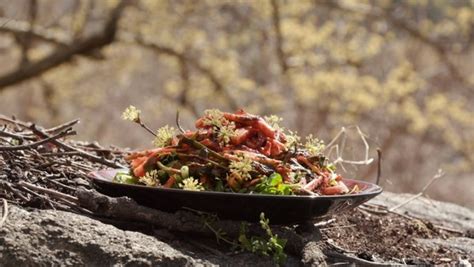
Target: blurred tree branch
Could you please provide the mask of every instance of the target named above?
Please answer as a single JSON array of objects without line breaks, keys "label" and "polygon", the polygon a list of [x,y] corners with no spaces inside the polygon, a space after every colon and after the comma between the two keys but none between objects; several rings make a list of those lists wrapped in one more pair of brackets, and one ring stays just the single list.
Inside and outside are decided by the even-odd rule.
[{"label": "blurred tree branch", "polygon": [[15,40],[19,45],[21,49],[21,56],[20,67],[24,66],[29,63],[29,59],[28,52],[30,48],[31,44],[32,35],[31,33],[36,21],[37,13],[37,0],[30,0],[29,3],[29,8],[28,12],[29,20],[29,30],[22,34],[15,34]]},{"label": "blurred tree branch", "polygon": [[[158,54],[162,54],[174,57],[182,64],[182,62],[186,62],[186,64],[195,69],[202,74],[208,78],[213,85],[215,91],[218,92],[225,97],[231,110],[237,110],[239,106],[234,98],[230,94],[214,72],[209,68],[201,64],[198,60],[187,55],[183,52],[177,51],[176,49],[147,41],[138,35],[128,34],[123,34],[120,39],[125,42],[134,43],[151,50]],[[183,73],[180,74],[183,76]],[[194,113],[194,111],[190,110]]]},{"label": "blurred tree branch", "polygon": [[15,20],[7,18],[0,18],[0,25],[0,32],[6,33],[10,33],[14,35],[29,34],[31,38],[41,41],[59,46],[64,47],[68,46],[72,41],[70,37],[60,32],[44,28],[39,25],[34,25],[30,26],[30,23],[25,21]]},{"label": "blurred tree branch", "polygon": [[73,18],[71,27],[73,32],[74,38],[77,38],[81,37],[83,33],[90,15],[93,5],[92,1],[90,0],[84,0],[82,1],[78,1],[76,2],[77,8],[77,10],[74,15]]},{"label": "blurred tree branch", "polygon": [[390,9],[378,8],[374,5],[368,6],[362,6],[356,9],[346,6],[339,1],[321,0],[315,0],[315,5],[323,5],[330,8],[348,13],[360,14],[366,17],[368,21],[381,20],[386,21],[394,27],[407,33],[413,38],[417,40],[431,48],[445,65],[450,75],[457,81],[465,85],[468,91],[473,92],[473,84],[462,75],[450,58],[448,49],[442,45],[442,43],[432,39],[420,31],[413,25],[405,21],[394,16],[390,11]]},{"label": "blurred tree branch", "polygon": [[9,86],[24,81],[37,76],[64,63],[69,61],[76,55],[85,54],[104,47],[113,42],[115,38],[117,30],[118,22],[125,7],[128,5],[129,1],[125,0],[121,0],[111,12],[103,30],[86,38],[76,41],[69,45],[59,47],[49,55],[40,60],[29,63],[15,70],[0,77],[0,91],[5,90],[7,86]]},{"label": "blurred tree branch", "polygon": [[188,98],[188,94],[191,88],[189,68],[185,59],[180,57],[179,61],[180,69],[180,73],[182,81],[182,91],[180,96],[179,97],[179,103],[183,106],[188,107],[195,117],[199,117],[199,114],[194,104],[190,102]]},{"label": "blurred tree branch", "polygon": [[278,59],[280,64],[281,70],[283,74],[287,73],[288,69],[289,69],[285,54],[283,48],[283,38],[281,28],[280,10],[279,7],[277,0],[271,0],[272,12],[272,21],[273,29],[275,33],[276,37],[276,46]]}]

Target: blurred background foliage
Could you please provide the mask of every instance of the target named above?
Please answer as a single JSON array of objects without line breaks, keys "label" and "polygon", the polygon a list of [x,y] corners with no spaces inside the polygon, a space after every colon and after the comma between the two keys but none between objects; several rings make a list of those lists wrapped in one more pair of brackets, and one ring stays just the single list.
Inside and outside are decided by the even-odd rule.
[{"label": "blurred background foliage", "polygon": [[[380,147],[383,153],[382,185],[389,191],[417,193],[441,167],[447,175],[428,189],[428,196],[474,207],[474,1],[470,0],[297,0],[233,0],[139,0],[133,1],[53,0],[46,1],[26,0],[16,1],[0,0],[0,113],[49,126],[78,117],[82,120],[79,138],[140,149],[151,145],[149,136],[134,126],[120,120],[121,111],[131,103],[141,109],[145,120],[153,127],[174,123],[175,112],[179,108],[184,126],[193,128],[193,120],[206,108],[219,108],[230,112],[242,106],[249,112],[265,115],[275,114],[284,118],[283,126],[296,130],[303,136],[312,133],[329,142],[344,125],[348,130],[348,143],[344,152],[347,158],[360,159],[363,147],[352,126],[357,125],[367,134],[371,156],[376,158],[375,148]],[[56,60],[54,56],[102,31],[119,5],[123,5],[110,41],[87,50],[76,51],[69,57],[35,73],[36,62]],[[347,175],[367,180],[375,180],[376,167],[346,167]]]}]

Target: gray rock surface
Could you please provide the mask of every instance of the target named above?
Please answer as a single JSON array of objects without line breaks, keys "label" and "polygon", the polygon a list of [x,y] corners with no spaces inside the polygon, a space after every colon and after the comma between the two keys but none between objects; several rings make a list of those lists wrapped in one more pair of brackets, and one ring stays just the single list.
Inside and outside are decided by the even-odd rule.
[{"label": "gray rock surface", "polygon": [[[420,197],[397,209],[400,212],[406,212],[418,218],[426,219],[435,224],[465,231],[470,229],[474,229],[474,210],[451,203],[437,201],[422,197]],[[397,194],[389,192],[384,192],[369,202],[369,203],[383,205],[389,207],[389,208],[405,201],[414,195],[410,194]]]},{"label": "gray rock surface", "polygon": [[156,238],[138,232],[126,231],[117,228],[87,217],[67,212],[48,210],[36,210],[30,211],[10,205],[8,219],[0,230],[0,266],[62,266],[66,265],[79,266],[200,266],[223,265],[253,265],[268,266],[272,265],[271,260],[246,253],[231,256],[223,253],[217,256],[194,249],[194,251],[188,250],[185,245],[172,247],[173,242],[164,243]]},{"label": "gray rock surface", "polygon": [[435,239],[418,239],[417,242],[426,245],[437,248],[446,247],[448,246],[454,249],[459,251],[464,252],[469,255],[474,255],[474,239],[470,238],[462,237],[454,237],[456,238],[442,239],[437,238]]},{"label": "gray rock surface", "polygon": [[[275,266],[270,258],[255,255],[248,253],[228,254],[182,236],[177,241],[174,235],[163,229],[155,232],[155,237],[132,231],[126,231],[85,216],[67,212],[50,210],[26,210],[22,208],[10,205],[8,219],[0,229],[0,266],[167,266]],[[423,198],[417,198],[397,211],[406,212],[414,216],[427,219],[436,224],[459,229],[464,231],[474,228],[474,211],[457,205],[430,200]],[[446,246],[470,253],[474,253],[473,249],[474,245],[472,238],[459,237],[447,240],[433,239],[422,239],[416,241],[431,246]],[[391,207],[400,203],[412,196],[408,194],[396,194],[385,192],[370,202]],[[307,265],[319,265],[323,260],[323,256],[308,249],[306,254],[302,255],[302,259],[290,258],[288,265],[297,266],[303,263]],[[317,244],[311,242],[306,245],[317,248]]]}]

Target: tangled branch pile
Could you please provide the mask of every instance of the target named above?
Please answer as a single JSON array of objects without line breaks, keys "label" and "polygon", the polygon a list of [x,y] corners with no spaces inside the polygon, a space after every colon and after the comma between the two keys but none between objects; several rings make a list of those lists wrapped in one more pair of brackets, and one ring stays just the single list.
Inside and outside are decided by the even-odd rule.
[{"label": "tangled branch pile", "polygon": [[121,167],[122,157],[117,157],[126,151],[116,148],[105,148],[96,143],[92,143],[72,141],[64,141],[64,137],[74,135],[73,126],[78,123],[78,120],[68,122],[53,128],[47,129],[0,115],[0,121],[4,125],[0,130],[0,197],[18,205],[36,207],[78,211],[82,210],[75,202],[75,193],[78,187],[91,188],[87,178],[87,173],[97,168],[110,167]]}]

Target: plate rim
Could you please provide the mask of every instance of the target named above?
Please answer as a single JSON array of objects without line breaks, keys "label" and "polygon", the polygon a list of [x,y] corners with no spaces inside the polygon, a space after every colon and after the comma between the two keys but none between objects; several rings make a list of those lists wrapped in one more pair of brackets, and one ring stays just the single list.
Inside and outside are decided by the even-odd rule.
[{"label": "plate rim", "polygon": [[100,175],[100,172],[109,171],[124,171],[126,172],[130,169],[103,169],[99,170],[95,170],[88,173],[87,176],[92,182],[97,181],[103,183],[111,184],[115,186],[124,187],[130,187],[145,190],[174,193],[195,195],[214,195],[232,197],[269,198],[292,199],[300,198],[309,199],[348,199],[356,197],[365,197],[370,196],[375,197],[383,192],[383,188],[376,184],[360,180],[343,178],[342,181],[347,181],[365,184],[371,186],[370,191],[347,195],[280,195],[262,194],[240,193],[236,192],[232,193],[228,192],[208,191],[195,191],[171,188],[150,187],[132,184],[124,184],[112,182],[102,175]]}]

